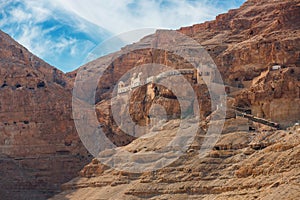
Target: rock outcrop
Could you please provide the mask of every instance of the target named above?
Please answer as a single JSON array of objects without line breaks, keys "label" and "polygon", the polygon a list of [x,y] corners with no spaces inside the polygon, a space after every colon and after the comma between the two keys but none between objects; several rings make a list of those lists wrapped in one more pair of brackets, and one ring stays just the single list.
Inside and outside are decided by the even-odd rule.
[{"label": "rock outcrop", "polygon": [[[62,186],[63,192],[52,199],[184,199],[272,199],[276,198],[297,199],[300,195],[299,189],[300,131],[298,126],[285,130],[254,131],[248,132],[249,126],[248,121],[236,117],[231,109],[227,114],[223,135],[209,154],[203,158],[198,157],[198,151],[202,143],[208,120],[214,114],[218,114],[211,107],[211,99],[205,84],[195,83],[194,78],[186,76],[196,93],[200,107],[200,116],[203,120],[194,142],[184,155],[170,165],[154,172],[132,173],[116,171],[100,163],[95,159],[81,170],[80,176]],[[4,33],[0,32],[0,163],[0,191],[1,199],[45,199],[59,190],[60,184],[69,180],[89,161],[88,154],[78,138],[71,115],[71,96],[72,82],[78,71],[66,75],[34,56]],[[300,30],[300,0],[287,1],[249,0],[239,8],[220,15],[213,21],[182,28],[178,31],[191,37],[204,46],[216,63],[227,88],[228,97],[227,101],[228,105],[250,111],[253,115],[277,122],[284,128],[290,126],[299,120],[300,112],[299,104]],[[169,52],[149,48],[127,53],[115,59],[107,69],[99,82],[96,94],[96,111],[107,137],[117,146],[137,155],[143,152],[156,150],[165,145],[174,134],[174,128],[178,126],[176,121],[182,114],[176,97],[171,90],[160,85],[148,85],[134,90],[128,104],[117,107],[121,116],[124,111],[129,109],[132,120],[141,126],[149,124],[149,115],[153,114],[157,116],[162,112],[151,111],[151,104],[157,104],[165,108],[169,126],[153,128],[154,136],[148,139],[136,138],[140,131],[131,126],[130,136],[123,132],[114,121],[110,110],[113,91],[120,78],[134,66],[150,63],[164,64],[179,69],[189,68],[191,64]],[[147,45],[156,34],[146,37],[136,44],[126,46],[123,50]],[[86,72],[101,67],[97,60],[82,67]],[[185,91],[184,87],[178,82],[178,89]],[[190,102],[186,102],[186,107],[195,106]],[[257,124],[252,124],[256,128],[260,128]],[[169,38],[159,38],[163,41]]]},{"label": "rock outcrop", "polygon": [[[148,172],[137,174],[115,171],[100,163],[95,159],[88,165],[83,168],[79,177],[63,185],[62,187],[64,191],[50,199],[53,199],[126,199],[231,199],[296,199],[300,197],[299,185],[300,147],[300,129],[298,125],[286,131],[256,132],[252,133],[246,132],[233,132],[223,135],[208,156],[200,159],[197,150],[201,147],[195,143],[192,148],[188,150],[186,154],[170,165],[162,169],[152,172]],[[151,140],[147,143],[139,138],[129,145],[125,147],[129,151],[134,151],[138,155],[145,145],[150,148],[142,151],[151,150]],[[159,145],[165,145],[161,138]]]},{"label": "rock outcrop", "polygon": [[[145,199],[261,199],[296,199],[300,197],[299,184],[299,157],[300,147],[299,126],[295,126],[287,130],[249,131],[249,122],[236,117],[231,109],[226,115],[227,120],[221,137],[207,157],[199,158],[198,153],[203,140],[203,135],[208,125],[204,121],[193,143],[186,153],[173,163],[163,168],[152,172],[138,173],[130,173],[117,171],[102,164],[96,159],[82,169],[79,177],[63,185],[63,192],[51,199]],[[182,28],[178,31],[192,37],[204,46],[216,63],[228,90],[228,105],[246,110],[254,115],[278,122],[284,128],[290,126],[299,120],[300,113],[299,106],[299,56],[300,0],[287,1],[249,0],[239,8],[218,16],[214,21]],[[122,148],[137,155],[145,151],[151,151],[165,145],[174,132],[172,128],[176,123],[176,119],[170,118],[169,124],[175,123],[167,130],[162,129],[151,130],[159,133],[149,140],[140,138],[131,142],[132,137],[127,139],[114,123],[110,113],[103,110],[109,110],[111,94],[120,77],[134,66],[149,63],[156,63],[184,67],[189,65],[176,59],[165,52],[154,51],[151,55],[149,50],[144,50],[129,53],[114,60],[98,85],[96,100],[99,121],[107,126],[107,136],[118,145],[127,145]],[[138,110],[149,111],[150,104],[160,102],[158,97],[157,102],[141,97],[150,96],[156,96],[145,87],[134,91],[129,103],[145,101],[137,106]],[[210,107],[210,100],[206,93],[205,86],[199,96],[201,108],[201,117],[208,120],[215,112]],[[162,105],[177,115],[178,107],[170,91],[165,90],[164,95],[169,100]],[[146,114],[131,109],[132,116],[137,123],[145,123]],[[128,49],[138,45],[143,46],[153,35],[145,38],[135,44],[124,47]],[[86,70],[99,67],[99,62],[95,60],[85,66]],[[261,128],[256,124],[251,124],[256,128]],[[123,142],[120,138],[126,138]]]},{"label": "rock outcrop", "polygon": [[236,98],[236,103],[238,107],[250,108],[252,112],[255,116],[272,120],[280,124],[282,129],[292,125],[297,122],[299,122],[300,110],[300,67],[289,67],[291,68],[286,68],[275,70],[270,69],[266,71],[252,81],[252,85],[247,89],[241,92]]},{"label": "rock outcrop", "polygon": [[247,86],[247,81],[251,80],[267,69],[269,65],[276,63],[283,66],[292,67],[299,66],[299,30],[300,24],[298,20],[299,16],[299,1],[295,0],[284,2],[277,0],[272,1],[264,0],[261,1],[249,0],[238,9],[228,11],[228,13],[217,16],[216,20],[188,27],[181,28],[179,31],[192,37],[204,46],[214,59],[221,72],[226,83],[233,85]]},{"label": "rock outcrop", "polygon": [[71,102],[71,90],[72,86],[70,80],[59,70],[50,66],[40,59],[30,53],[24,48],[3,32],[0,32],[0,147],[0,199],[45,199],[54,194],[60,190],[60,185],[76,176],[78,172],[89,160],[87,151],[82,145],[75,129],[74,123],[72,119]]},{"label": "rock outcrop", "polygon": [[[228,85],[240,88],[243,94],[237,98],[235,105],[251,110],[254,115],[261,117],[280,123],[285,128],[299,121],[300,112],[299,103],[299,96],[300,38],[300,24],[299,20],[300,14],[300,6],[298,0],[287,1],[283,2],[278,0],[272,1],[265,0],[261,1],[250,0],[245,3],[239,9],[231,10],[228,13],[217,16],[215,21],[208,22],[190,27],[181,28],[180,31],[194,38],[204,46],[213,58],[216,63],[224,81]],[[272,69],[273,66],[280,66],[280,69]],[[238,95],[235,92],[232,96]]]},{"label": "rock outcrop", "polygon": [[[234,98],[234,106],[249,110],[255,116],[264,118],[280,124],[283,129],[299,121],[300,112],[299,105],[299,66],[300,48],[299,32],[300,24],[298,20],[300,11],[299,0],[285,2],[277,1],[261,1],[249,0],[239,8],[217,16],[216,20],[179,29],[178,31],[191,37],[202,45],[214,60],[225,84],[229,98]],[[97,112],[99,120],[106,128],[107,135],[116,145],[126,145],[135,138],[121,132],[109,112],[104,110],[110,109],[109,103],[113,90],[117,85],[120,78],[133,67],[150,63],[163,64],[178,69],[192,66],[181,58],[176,57],[173,53],[149,48],[141,50],[134,50],[114,59],[100,80],[96,94]],[[142,98],[150,89],[145,87],[139,90],[130,100],[130,112],[136,122],[146,124],[152,103],[161,104],[167,111],[169,118],[179,116],[179,103],[168,90],[157,87],[158,91],[165,91],[165,95],[159,93],[154,99],[148,98]],[[201,117],[206,118],[212,111],[210,97],[205,84],[195,84],[193,87],[197,93]],[[160,33],[144,37],[141,41],[123,48],[122,52],[126,50],[142,48],[150,44],[152,39]],[[101,67],[99,62],[95,60],[80,69],[88,71],[94,68]],[[281,66],[280,70],[272,70],[272,66]],[[159,41],[163,43],[167,38],[160,37]],[[73,78],[77,72],[73,72],[69,75]],[[181,87],[180,82],[176,87]],[[132,131],[135,136],[134,126]]]}]

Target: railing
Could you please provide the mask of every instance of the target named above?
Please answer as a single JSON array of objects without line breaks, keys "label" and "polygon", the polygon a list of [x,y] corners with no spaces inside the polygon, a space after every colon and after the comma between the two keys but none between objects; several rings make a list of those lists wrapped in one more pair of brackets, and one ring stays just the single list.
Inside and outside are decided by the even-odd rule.
[{"label": "railing", "polygon": [[274,122],[261,118],[257,117],[253,115],[242,112],[235,109],[234,109],[236,113],[237,116],[240,116],[248,119],[252,121],[266,125],[277,129],[280,129],[280,124]]}]

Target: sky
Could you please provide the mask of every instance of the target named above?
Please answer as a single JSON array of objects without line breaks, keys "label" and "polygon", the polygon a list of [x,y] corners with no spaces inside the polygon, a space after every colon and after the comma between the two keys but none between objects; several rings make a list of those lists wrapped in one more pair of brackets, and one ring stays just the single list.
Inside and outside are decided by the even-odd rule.
[{"label": "sky", "polygon": [[83,0],[45,0],[41,1],[35,0],[0,0],[0,29],[7,33],[33,53],[52,65],[65,72],[71,71],[86,63],[88,56],[98,45],[112,37],[133,30],[146,28],[161,29],[176,29],[214,19],[219,14],[226,12],[230,9],[239,7],[246,0]]}]

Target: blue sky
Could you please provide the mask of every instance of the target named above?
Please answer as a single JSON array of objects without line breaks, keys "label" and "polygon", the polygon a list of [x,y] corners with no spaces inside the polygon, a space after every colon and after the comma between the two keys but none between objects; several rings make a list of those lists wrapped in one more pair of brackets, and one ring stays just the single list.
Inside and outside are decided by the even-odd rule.
[{"label": "blue sky", "polygon": [[42,1],[32,0],[4,0],[0,2],[0,29],[7,33],[33,53],[45,60],[47,62],[65,72],[71,71],[84,64],[89,53],[98,45],[105,40],[118,34],[137,29],[146,28],[161,28],[174,29],[214,19],[216,15],[226,12],[230,9],[239,7],[245,0],[84,0],[46,0]]}]

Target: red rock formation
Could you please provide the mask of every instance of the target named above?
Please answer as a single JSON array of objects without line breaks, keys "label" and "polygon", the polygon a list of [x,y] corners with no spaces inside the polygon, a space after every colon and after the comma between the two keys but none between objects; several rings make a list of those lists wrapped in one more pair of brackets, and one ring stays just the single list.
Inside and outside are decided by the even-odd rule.
[{"label": "red rock formation", "polygon": [[[264,133],[232,133],[234,120],[230,119],[227,123],[225,133],[207,158],[199,159],[194,153],[199,144],[190,149],[188,154],[169,166],[154,173],[130,174],[114,171],[94,161],[83,169],[81,177],[63,186],[66,192],[56,197],[59,199],[69,197],[82,199],[85,194],[87,198],[112,197],[125,199],[154,198],[159,196],[166,199],[199,198],[241,198],[275,198],[275,194],[282,198],[296,199],[299,195],[298,187],[299,173],[299,136],[299,126],[295,130]],[[70,115],[70,84],[68,78],[29,53],[5,35],[1,32],[0,65],[0,110],[1,122],[0,126],[1,162],[0,194],[4,199],[25,197],[42,198],[56,191],[60,183],[71,178],[86,160],[86,154],[77,137]],[[226,84],[244,89],[232,96],[233,105],[249,107],[255,115],[268,118],[289,125],[299,120],[299,89],[300,21],[300,0],[285,1],[249,0],[240,8],[218,16],[214,21],[182,28],[179,31],[193,38],[203,45],[215,61]],[[106,124],[106,134],[117,146],[129,143],[134,137],[125,134],[115,125],[109,111],[111,93],[114,86],[122,75],[134,66],[149,63],[159,63],[181,68],[188,67],[188,63],[165,52],[159,51],[146,50],[129,53],[114,60],[103,76],[98,86],[96,99],[99,122]],[[179,114],[178,104],[171,92],[162,87],[160,96],[155,99],[147,87],[136,90],[130,101],[131,114],[135,121],[142,124],[146,123],[150,105],[162,102],[168,112]],[[205,117],[211,113],[209,98],[205,91],[198,94],[201,106],[201,116]],[[137,141],[125,147],[133,152],[142,151],[143,147],[154,148],[152,142]],[[269,67],[276,63],[286,68],[275,72],[269,71]],[[134,101],[142,101],[144,93],[149,94],[144,103],[134,107]],[[147,44],[147,37],[140,42],[124,48]],[[86,67],[99,67],[97,61],[90,62]],[[206,91],[205,85],[197,85],[194,89]],[[74,79],[76,71],[68,76]],[[159,137],[155,139],[162,143],[165,141]],[[80,190],[73,191],[74,187]],[[282,195],[281,191],[288,193]]]},{"label": "red rock formation", "polygon": [[282,128],[290,126],[299,121],[300,111],[300,67],[290,67],[287,68],[275,70],[270,69],[263,73],[258,77],[254,79],[250,88],[243,91],[236,98],[236,104],[240,107],[250,107],[252,111],[253,115],[264,118],[272,120],[280,124]]},{"label": "red rock formation", "polygon": [[[291,70],[300,66],[299,58],[300,56],[300,47],[299,30],[300,24],[298,20],[300,11],[299,1],[297,0],[287,2],[275,1],[253,1],[249,0],[239,9],[232,10],[225,14],[220,15],[213,21],[182,28],[178,31],[191,37],[203,45],[215,61],[225,83],[230,86],[246,90],[253,90],[256,79],[264,74],[272,65],[276,63]],[[105,101],[110,99],[112,90],[121,76],[135,66],[150,63],[166,64],[175,68],[187,68],[191,65],[171,54],[173,53],[150,49],[146,50],[133,51],[118,58],[113,61],[102,77],[99,83],[96,95],[96,102],[101,102],[97,107],[98,111],[99,121],[106,124],[108,134],[112,138],[115,133],[121,136],[116,144],[121,145],[127,143],[133,139],[121,133],[117,126],[113,125],[113,120],[109,113],[104,114],[104,110],[108,108]],[[270,98],[269,94],[265,88],[261,93],[260,101],[249,100],[250,97],[240,98],[237,99],[235,105],[248,107],[253,110],[253,114],[262,117],[281,123],[283,128],[293,124],[299,120],[300,111],[298,106],[290,106],[299,104],[298,96],[292,95],[299,90],[299,81],[296,77],[298,76],[297,69],[294,74],[289,73],[285,73],[285,77],[290,80],[289,85],[290,90],[284,90],[288,95],[282,96],[277,92],[286,86],[278,84],[273,85],[276,94]],[[135,121],[145,121],[150,107],[154,102],[145,100],[145,104],[140,104],[136,110],[138,115],[133,114],[135,112],[132,108],[131,113],[137,117]],[[199,99],[201,116],[204,117],[211,113],[210,102],[204,92],[198,95]],[[154,34],[143,39],[138,43],[128,46],[123,49],[132,49],[149,44],[149,39],[157,36]],[[174,115],[178,115],[178,106],[175,101],[171,99],[170,101],[164,101],[164,108],[177,108]],[[279,109],[268,109],[271,107],[282,104],[287,101],[294,102],[289,106],[282,107]],[[101,64],[96,60],[84,67],[88,71],[91,66],[97,66]],[[264,115],[260,113],[258,104],[264,104]],[[159,38],[162,41],[167,38]],[[140,110],[146,111],[140,114]],[[130,100],[138,99],[134,97]],[[262,100],[268,98],[268,101]]]},{"label": "red rock formation", "polygon": [[191,36],[203,45],[209,52],[214,59],[222,73],[226,82],[233,84],[237,77],[242,81],[252,80],[256,76],[263,70],[267,69],[268,65],[275,63],[288,66],[292,66],[299,65],[299,29],[300,25],[299,20],[299,3],[297,0],[285,2],[277,1],[252,1],[248,1],[240,8],[218,16],[215,21],[208,22],[190,27],[181,28],[179,31]]},{"label": "red rock formation", "polygon": [[52,195],[60,189],[60,184],[73,178],[84,164],[88,162],[87,152],[81,143],[77,135],[71,115],[71,86],[70,82],[62,72],[50,66],[40,59],[30,53],[24,48],[3,32],[0,32],[0,164],[0,193],[1,199],[44,199]]},{"label": "red rock formation", "polygon": [[[170,165],[154,172],[147,172],[140,174],[132,174],[107,168],[95,160],[81,171],[81,176],[68,183],[63,185],[64,191],[52,199],[79,199],[86,196],[91,199],[104,198],[137,199],[147,198],[152,199],[264,199],[284,198],[289,199],[299,198],[299,143],[299,125],[286,131],[252,132],[240,132],[234,125],[239,128],[243,126],[238,119],[229,119],[225,124],[224,134],[207,157],[199,158],[197,153],[203,137],[201,131],[197,136],[192,146],[185,155]],[[179,31],[192,37],[204,46],[213,58],[217,65],[226,84],[235,87],[240,87],[241,91],[230,93],[230,105],[240,106],[250,110],[257,116],[271,119],[288,126],[297,121],[300,115],[299,104],[299,86],[300,24],[300,0],[287,1],[249,0],[240,8],[218,16],[214,21],[182,28]],[[104,84],[98,86],[99,113],[103,109],[102,105],[106,104],[112,89],[107,87],[114,85],[122,73],[133,66],[149,62],[165,63],[182,66],[179,59],[175,62],[159,52],[149,55],[145,51],[127,53],[123,58],[116,59],[104,79]],[[138,155],[141,151],[150,151],[165,143],[165,138],[157,134],[154,138],[148,140],[138,139],[123,148]],[[135,92],[132,100],[140,100],[144,88]],[[285,68],[277,71],[269,71],[270,67],[276,63]],[[139,122],[145,116],[132,110],[134,118]],[[143,45],[147,39],[125,48],[129,48],[135,45]],[[176,106],[174,102],[164,105],[168,108]],[[105,121],[105,116],[99,114],[99,121]],[[86,66],[97,66],[97,60]],[[199,99],[209,101],[206,96]],[[171,136],[174,130],[169,130]],[[175,119],[169,123],[176,123]],[[170,93],[166,92],[170,98]]]},{"label": "red rock formation", "polygon": [[[299,102],[299,85],[300,49],[300,23],[298,19],[300,18],[300,5],[298,0],[286,1],[283,2],[278,0],[272,1],[265,0],[261,1],[249,0],[238,9],[232,10],[225,14],[220,15],[213,21],[180,29],[181,32],[191,36],[203,45],[214,59],[222,75],[224,82],[235,87],[245,88],[242,95],[238,97],[235,105],[252,109],[253,114],[262,117],[269,119],[282,124],[282,127],[290,126],[299,120],[300,113]],[[287,69],[268,73],[270,68],[275,64]],[[259,84],[257,79],[261,79]]]},{"label": "red rock formation", "polygon": [[[56,200],[68,198],[74,200],[85,198],[90,199],[108,198],[119,199],[184,199],[269,199],[276,198],[293,200],[298,198],[300,194],[298,188],[299,180],[300,136],[299,138],[300,128],[299,126],[286,131],[247,133],[249,132],[233,132],[223,135],[208,156],[202,158],[198,157],[197,149],[199,144],[194,144],[187,154],[183,156],[175,162],[168,166],[153,172],[148,172],[137,174],[116,171],[108,168],[95,160],[91,163],[83,168],[79,177],[63,185],[63,192],[50,199]],[[147,146],[146,152],[152,146],[150,141],[145,141],[138,139],[131,144],[125,147],[128,151],[134,151],[138,156],[141,147]],[[162,144],[164,139],[160,139]]]}]

